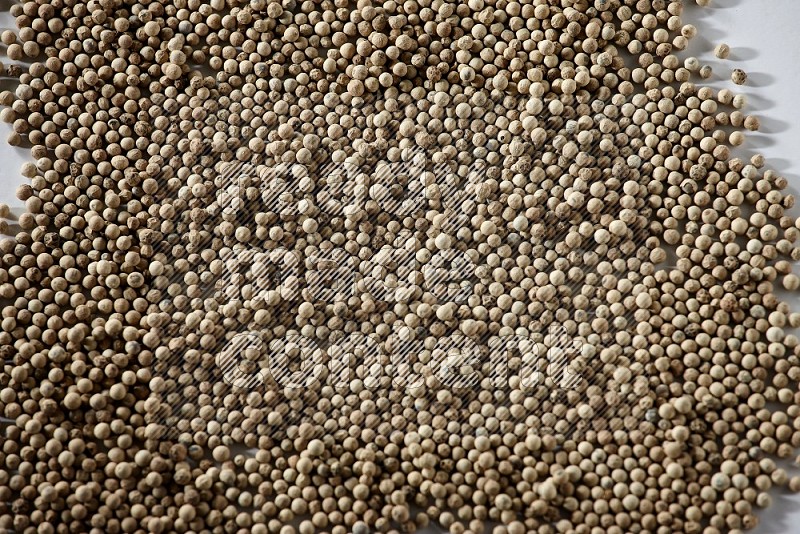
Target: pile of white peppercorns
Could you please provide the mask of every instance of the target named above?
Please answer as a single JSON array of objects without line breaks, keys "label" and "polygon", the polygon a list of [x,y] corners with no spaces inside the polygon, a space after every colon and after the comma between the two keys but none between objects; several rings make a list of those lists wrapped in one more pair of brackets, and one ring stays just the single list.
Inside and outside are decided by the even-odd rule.
[{"label": "pile of white peppercorns", "polygon": [[[313,533],[412,532],[433,523],[452,533],[730,533],[754,527],[775,486],[800,487],[776,462],[800,447],[800,343],[789,331],[800,319],[775,292],[800,286],[790,262],[800,259],[800,223],[787,214],[795,200],[759,155],[746,162],[731,153],[760,122],[747,114],[745,96],[694,84],[713,72],[683,52],[698,30],[682,20],[683,2],[674,0],[392,0],[28,1],[10,6],[19,30],[0,33],[10,63],[2,68],[20,84],[0,94],[0,119],[14,125],[8,143],[31,148],[17,196],[26,206],[16,236],[0,241],[0,325],[2,434],[0,452],[0,528],[25,533],[110,532]],[[255,331],[262,348],[243,346],[235,371],[249,375],[279,359],[287,372],[317,373],[299,388],[261,380],[255,388],[233,387],[220,360],[234,336]],[[322,292],[312,284],[315,260],[333,252],[344,258],[358,290]],[[542,367],[546,379],[530,382],[531,354],[569,352],[570,386]],[[472,380],[455,391],[441,376],[444,367]],[[333,361],[343,361],[352,373],[332,386]],[[407,388],[410,375],[421,377],[424,388]],[[499,362],[506,366],[503,384],[494,380]],[[736,69],[732,81],[745,84],[747,74]]]}]

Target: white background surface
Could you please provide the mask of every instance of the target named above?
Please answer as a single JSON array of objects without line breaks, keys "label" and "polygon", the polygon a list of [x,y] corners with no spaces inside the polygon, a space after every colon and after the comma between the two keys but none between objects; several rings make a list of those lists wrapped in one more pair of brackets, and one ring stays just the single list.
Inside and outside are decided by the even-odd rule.
[{"label": "white background surface", "polygon": [[[717,88],[727,87],[747,95],[749,104],[745,111],[760,117],[761,131],[748,134],[746,143],[739,149],[738,155],[749,158],[754,153],[764,153],[768,165],[788,179],[791,193],[800,199],[800,30],[797,25],[800,18],[800,0],[713,0],[709,8],[698,8],[693,0],[684,0],[687,7],[684,14],[684,23],[694,24],[698,29],[698,37],[693,40],[687,52],[713,67],[714,74],[708,85]],[[800,495],[774,490],[772,507],[759,512],[760,526],[753,531],[758,534],[800,534]],[[729,79],[733,68],[743,68],[748,74],[748,82],[742,87],[735,86]],[[715,46],[722,42],[729,44],[732,52],[727,60],[716,59],[713,52]],[[795,310],[800,309],[800,296],[795,294],[788,297]],[[798,470],[792,469],[790,473],[797,476]],[[792,216],[800,215],[796,207]]]},{"label": "white background surface", "polygon": [[[687,5],[683,21],[698,26],[698,36],[683,57],[694,55],[714,68],[714,75],[707,83],[716,88],[728,87],[747,94],[749,101],[748,111],[761,119],[762,132],[750,134],[738,155],[746,157],[759,152],[765,155],[769,166],[788,178],[791,192],[800,198],[800,183],[800,26],[800,0],[712,0],[712,7],[698,9],[693,0],[684,0]],[[19,214],[23,204],[14,197],[14,190],[24,180],[19,173],[20,165],[30,157],[29,150],[8,147],[5,140],[11,128],[5,124],[0,124],[0,201],[11,205],[15,214]],[[755,532],[759,534],[800,534],[800,495],[790,495],[785,492],[773,492],[773,507],[759,514],[761,523]],[[750,75],[747,84],[739,89],[729,80],[732,68],[742,68]],[[717,60],[713,54],[714,47],[723,41],[729,44],[732,52],[727,60]],[[0,29],[14,28],[14,19],[6,12],[0,14]],[[795,296],[790,299],[796,309],[800,309],[800,298]],[[10,88],[9,81],[0,81],[2,89]]]}]

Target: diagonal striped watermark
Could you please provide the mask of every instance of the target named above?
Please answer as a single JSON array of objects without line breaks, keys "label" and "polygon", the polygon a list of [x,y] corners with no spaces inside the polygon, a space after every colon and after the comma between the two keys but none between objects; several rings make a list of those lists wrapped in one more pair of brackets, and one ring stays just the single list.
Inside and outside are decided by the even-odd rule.
[{"label": "diagonal striped watermark", "polygon": [[[468,354],[458,356],[463,360],[474,363],[489,362],[489,369],[495,369],[495,378],[502,374],[503,362],[510,365],[512,371],[517,371],[521,365],[528,385],[537,385],[539,381],[545,383],[549,370],[562,370],[553,374],[563,377],[565,370],[570,375],[575,374],[566,362],[573,358],[568,358],[577,348],[581,349],[581,358],[585,361],[592,351],[583,351],[583,345],[576,347],[574,341],[563,331],[552,332],[547,337],[540,333],[547,330],[543,328],[538,332],[533,332],[533,336],[519,335],[513,330],[504,332],[499,336],[482,336],[479,341],[486,341],[492,355],[488,359],[481,356],[476,357],[474,350],[462,350],[467,342],[455,343],[455,352],[463,352]],[[212,217],[221,214],[223,221],[227,218],[232,220],[253,217],[255,209],[253,205],[257,200],[274,202],[275,212],[287,216],[296,215],[296,210],[309,208],[301,205],[302,200],[296,202],[288,189],[288,180],[281,179],[288,174],[310,192],[314,191],[314,184],[302,184],[304,178],[308,178],[308,171],[297,165],[272,167],[262,166],[259,172],[261,176],[266,174],[271,180],[258,182],[258,187],[253,188],[251,171],[259,169],[257,165],[242,162],[223,166],[221,189],[217,204],[212,203],[208,211]],[[269,270],[261,260],[266,259],[267,253],[248,250],[243,246],[235,247],[220,250],[220,256],[225,257],[226,265],[222,271],[221,286],[225,289],[228,311],[223,306],[222,323],[225,328],[225,319],[231,319],[241,310],[229,304],[237,301],[237,297],[243,289],[250,291],[253,285],[258,292],[266,292],[264,304],[271,306],[285,306],[299,288],[300,279],[298,266],[302,259],[295,256],[296,252],[273,249],[267,252],[271,258],[269,262],[274,264],[276,259],[282,259],[284,269]],[[305,371],[314,370],[313,376],[315,381],[324,375],[324,368],[329,367],[338,371],[335,375],[347,386],[347,378],[359,373],[359,357],[352,358],[360,352],[367,362],[374,361],[379,363],[367,366],[373,373],[381,367],[380,363],[383,358],[383,363],[396,361],[400,364],[388,367],[398,376],[391,383],[404,387],[414,384],[414,380],[404,380],[410,376],[418,377],[425,373],[412,373],[413,365],[417,366],[417,371],[427,369],[429,376],[439,374],[431,371],[431,366],[420,365],[420,361],[415,361],[410,366],[402,367],[402,359],[410,360],[409,348],[389,354],[380,354],[380,349],[374,350],[380,344],[362,340],[365,345],[359,346],[350,342],[350,349],[346,342],[343,350],[336,340],[327,347],[308,347],[309,339],[301,334],[288,331],[283,339],[270,341],[271,354],[289,354],[304,361],[313,363],[306,366]],[[275,364],[271,360],[265,362],[263,356],[263,341],[256,332],[233,332],[226,333],[227,346],[220,340],[210,346],[210,353],[217,353],[215,360],[223,370],[223,381],[227,373],[227,381],[241,387],[252,387],[268,382],[258,368],[266,363],[270,371],[269,376],[279,384],[288,377],[291,386],[303,386],[302,382],[292,381],[297,376],[297,372],[289,373],[289,358],[274,358],[279,364]],[[430,292],[437,297],[447,296],[438,282],[447,278],[446,274],[459,273],[463,276],[465,266],[469,265],[470,257],[463,258],[455,252],[448,254],[453,249],[445,248],[440,262],[426,263],[428,277],[423,275],[423,281],[433,281],[434,290]],[[471,176],[473,180],[463,189],[453,192],[452,186],[449,194],[442,194],[430,185],[439,185],[435,182],[424,184],[423,191],[432,193],[424,198],[432,204],[455,197],[463,201],[464,195],[458,195],[459,191],[476,195],[478,201],[484,201],[491,195],[492,191],[481,190],[480,173],[472,172]],[[528,222],[544,228],[537,228],[532,233],[543,247],[553,243],[562,243],[566,237],[565,230],[571,227],[563,221],[553,225],[538,223],[534,220]],[[340,289],[340,283],[335,287],[325,287],[323,279],[314,280],[313,275],[319,275],[319,269],[309,269],[312,276],[309,284],[305,286],[306,297],[326,298],[336,297],[335,293]],[[154,391],[158,394],[167,397],[168,405],[179,406],[185,403],[186,397],[177,394],[176,390],[180,381],[175,381],[169,376],[162,384],[155,383]],[[336,202],[336,196],[322,189],[317,196],[329,203],[325,205],[330,209],[332,215],[346,215],[348,203]],[[347,194],[360,194],[362,199],[366,197],[366,192],[373,193],[373,201],[384,200],[388,189],[357,187],[364,184],[357,184]],[[356,171],[358,167],[353,163],[349,169],[334,168],[329,174],[335,175],[338,170],[338,179],[334,178],[333,183],[352,184],[354,180],[346,180],[341,178],[358,178]],[[406,328],[392,334],[399,340],[389,346],[402,347],[410,345],[416,334],[411,328]],[[447,365],[442,365],[438,358],[440,354],[453,351],[437,351],[434,347],[433,351],[438,356],[432,360],[434,370],[462,368],[469,365],[455,365],[461,361],[448,356]],[[376,276],[372,276],[371,284],[381,286],[372,290],[379,296],[388,297],[391,292],[386,290],[386,284],[379,284],[381,271],[379,268]],[[469,295],[470,280],[462,280],[463,286],[459,283],[455,295],[450,296],[456,301]],[[237,264],[249,265],[250,281],[255,282],[248,288],[243,275],[231,268]],[[335,259],[325,258],[326,252],[335,255],[335,250],[342,250],[333,248],[310,257],[312,262],[325,261],[338,265]],[[407,262],[419,267],[416,255],[421,249],[418,238],[411,247],[416,254],[409,260],[410,255],[403,255]],[[165,417],[160,421],[167,423],[166,428],[180,430],[180,425],[172,425],[169,419],[171,417],[169,407],[166,413],[161,413],[158,417]],[[370,288],[369,276],[366,281],[361,280],[362,286],[348,282],[343,285],[360,291]],[[541,297],[545,303],[551,302],[556,295],[551,288],[544,288]],[[556,361],[544,366],[543,371],[539,365],[542,350]],[[555,382],[551,381],[549,386],[552,390],[554,385],[578,385],[568,379],[565,383],[562,378]],[[443,263],[461,260],[461,264],[454,269],[446,269]],[[498,357],[498,351],[508,353],[521,354],[521,358]],[[407,297],[413,297],[420,284],[411,284],[411,290],[406,292]],[[375,262],[385,268],[390,261],[380,256]],[[437,179],[443,174],[439,168],[439,173],[433,171],[431,176],[423,177],[422,181],[429,178]],[[622,321],[610,326],[613,328],[627,325],[624,318],[616,317]],[[192,350],[184,347],[178,347],[178,357]],[[163,342],[166,331],[159,331],[157,339]],[[264,322],[265,309],[259,309],[255,313],[262,312],[259,322]],[[276,289],[269,289],[273,282],[284,282]],[[388,282],[396,295],[401,290],[393,288],[394,280]],[[198,385],[191,381],[180,384],[185,388],[190,385]],[[571,292],[584,286],[575,282]],[[400,201],[400,208],[414,208],[406,202],[405,207]],[[336,365],[325,365],[326,357],[330,358],[328,364],[335,361]],[[376,384],[381,382],[371,374],[370,377]],[[552,324],[554,318],[548,317],[545,323]],[[542,119],[542,123],[554,118],[550,116]],[[610,202],[603,205],[613,207],[616,203]],[[405,262],[398,262],[398,267],[405,267]],[[176,354],[170,354],[167,358],[176,359]],[[556,302],[551,308],[557,309],[560,303]],[[598,317],[599,322],[605,321],[607,317]],[[622,189],[623,183],[617,183],[617,189]],[[606,310],[601,310],[599,315],[607,315]],[[439,375],[439,387],[443,381],[447,385],[447,380],[442,381]],[[165,386],[170,381],[174,382],[174,386]],[[285,368],[284,373],[280,372],[282,364]],[[369,336],[363,336],[363,340],[370,340]],[[329,349],[335,355],[326,354]],[[457,228],[450,219],[451,227]],[[283,255],[283,258],[275,258],[277,250],[277,256]],[[286,302],[282,302],[283,297],[288,297]],[[242,228],[238,225],[234,230],[234,238],[236,229]],[[535,232],[540,232],[542,236],[536,236]],[[290,261],[295,261],[298,265],[292,265]],[[461,336],[465,340],[471,340],[466,336]],[[323,172],[318,176],[324,176],[327,172]],[[287,257],[296,259],[286,261]],[[502,385],[501,379],[495,381]],[[604,212],[602,215],[613,215]],[[251,189],[255,189],[255,196]],[[481,199],[479,195],[487,197]],[[577,365],[586,365],[584,362]],[[258,254],[263,254],[259,259]],[[328,186],[327,181],[323,185]],[[600,339],[592,341],[600,342]]]}]

